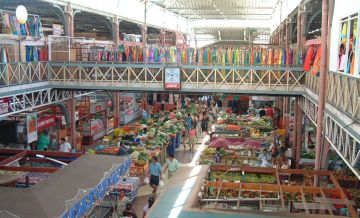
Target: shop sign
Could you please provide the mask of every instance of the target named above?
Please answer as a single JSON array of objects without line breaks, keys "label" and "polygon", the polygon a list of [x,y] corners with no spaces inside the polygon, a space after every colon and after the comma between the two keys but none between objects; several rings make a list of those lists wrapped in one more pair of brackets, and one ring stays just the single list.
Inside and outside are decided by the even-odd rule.
[{"label": "shop sign", "polygon": [[27,142],[30,143],[36,141],[38,139],[37,128],[37,113],[35,112],[33,113],[27,114],[26,118],[27,134]]},{"label": "shop sign", "polygon": [[181,88],[181,87],[180,68],[165,68],[165,74],[164,85],[164,89],[173,90],[180,90]]},{"label": "shop sign", "polygon": [[38,120],[37,125],[38,132],[40,132],[45,129],[49,128],[53,126],[56,126],[56,117],[54,116],[49,116],[42,118]]},{"label": "shop sign", "polygon": [[62,25],[58,24],[53,24],[52,28],[53,26],[53,35],[57,36],[61,36],[62,32]]},{"label": "shop sign", "polygon": [[1,98],[0,101],[0,114],[4,114],[9,112],[9,108],[10,104],[9,106],[10,98],[8,97],[4,98]]}]

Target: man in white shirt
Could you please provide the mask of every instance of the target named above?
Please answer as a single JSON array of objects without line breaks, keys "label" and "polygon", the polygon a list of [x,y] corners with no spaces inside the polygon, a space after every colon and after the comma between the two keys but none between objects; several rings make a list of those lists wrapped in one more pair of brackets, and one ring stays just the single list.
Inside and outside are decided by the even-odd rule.
[{"label": "man in white shirt", "polygon": [[62,152],[71,152],[71,146],[69,142],[67,142],[65,138],[63,138],[61,139],[60,150]]}]

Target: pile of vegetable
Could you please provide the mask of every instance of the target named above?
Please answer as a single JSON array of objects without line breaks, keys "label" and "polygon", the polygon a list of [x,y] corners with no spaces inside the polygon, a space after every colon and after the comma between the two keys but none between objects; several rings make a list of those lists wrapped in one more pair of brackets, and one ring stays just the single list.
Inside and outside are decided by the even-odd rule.
[{"label": "pile of vegetable", "polygon": [[209,174],[209,180],[214,181],[228,181],[232,182],[239,181],[249,183],[263,183],[274,184],[277,182],[276,179],[275,175],[263,174],[245,173],[244,175],[240,172],[227,172],[215,171],[211,171]]}]

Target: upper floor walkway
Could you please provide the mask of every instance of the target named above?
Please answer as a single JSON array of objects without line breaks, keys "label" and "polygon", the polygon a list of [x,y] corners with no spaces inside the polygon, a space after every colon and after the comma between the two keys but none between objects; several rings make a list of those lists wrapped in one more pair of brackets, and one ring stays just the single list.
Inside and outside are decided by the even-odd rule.
[{"label": "upper floor walkway", "polygon": [[[302,109],[316,125],[319,83],[318,77],[303,71],[302,67],[285,65],[199,65],[159,64],[95,62],[39,62],[35,63],[0,64],[0,100],[7,99],[9,103],[9,110],[1,116],[68,99],[69,91],[114,90],[127,91],[146,92],[208,93],[220,93],[280,96],[293,96],[302,97]],[[360,117],[360,80],[346,75],[330,72],[327,78],[327,96],[325,110],[325,136],[333,147],[360,179],[360,172],[357,167],[360,156],[360,126],[357,121]],[[176,90],[165,89],[166,82],[175,82],[179,79],[180,89]],[[178,70],[166,72],[169,68]],[[166,81],[170,78],[175,79]]]}]

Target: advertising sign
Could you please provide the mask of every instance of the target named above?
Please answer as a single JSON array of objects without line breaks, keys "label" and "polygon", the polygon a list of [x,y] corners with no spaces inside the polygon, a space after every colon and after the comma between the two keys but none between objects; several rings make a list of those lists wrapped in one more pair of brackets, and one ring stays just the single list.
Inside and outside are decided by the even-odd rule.
[{"label": "advertising sign", "polygon": [[26,118],[27,134],[27,142],[30,143],[36,141],[38,139],[37,128],[37,116],[36,112],[28,114],[27,114]]},{"label": "advertising sign", "polygon": [[37,121],[37,126],[38,132],[40,132],[45,129],[47,129],[53,126],[56,126],[56,116],[47,116],[42,118]]},{"label": "advertising sign", "polygon": [[6,98],[1,98],[0,101],[0,114],[4,114],[9,112],[9,106],[10,98],[8,97],[4,97]]},{"label": "advertising sign", "polygon": [[180,72],[180,68],[165,68],[165,73],[164,78],[165,76],[164,83],[164,89],[173,90],[180,90],[181,88],[181,81]]}]

